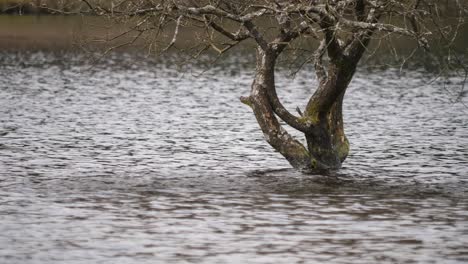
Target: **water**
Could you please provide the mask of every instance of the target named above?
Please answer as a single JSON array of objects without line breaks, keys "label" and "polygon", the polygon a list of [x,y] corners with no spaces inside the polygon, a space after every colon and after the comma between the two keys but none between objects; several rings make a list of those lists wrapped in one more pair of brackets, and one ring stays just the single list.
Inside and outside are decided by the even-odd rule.
[{"label": "water", "polygon": [[[170,57],[162,63],[122,54],[113,54],[91,68],[79,54],[27,53],[4,53],[0,55],[0,220],[0,263],[330,263],[462,263],[468,260],[468,110],[461,102],[455,102],[460,79],[454,77],[448,82],[435,81],[428,84],[430,76],[417,71],[398,72],[393,70],[360,71],[354,80],[345,101],[346,130],[351,144],[351,154],[340,171],[326,175],[304,175],[296,172],[266,144],[250,110],[239,102],[239,96],[248,94],[253,71],[235,58],[200,75],[204,68],[196,65],[181,75]],[[291,110],[305,104],[313,86],[312,73],[303,72],[291,81],[279,72],[279,94]],[[467,105],[466,93],[460,100]]]}]

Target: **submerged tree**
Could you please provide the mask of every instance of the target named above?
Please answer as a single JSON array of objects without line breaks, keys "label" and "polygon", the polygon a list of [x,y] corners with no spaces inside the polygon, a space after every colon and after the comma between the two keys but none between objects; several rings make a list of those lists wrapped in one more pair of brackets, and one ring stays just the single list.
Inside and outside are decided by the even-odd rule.
[{"label": "submerged tree", "polygon": [[[431,42],[437,34],[437,41],[444,44],[447,50],[451,50],[457,34],[464,21],[467,11],[462,0],[439,1],[435,0],[289,0],[141,0],[101,1],[82,0],[87,6],[88,12],[131,24],[130,30],[118,34],[115,38],[134,34],[130,40],[120,45],[132,43],[141,38],[158,40],[163,32],[172,31],[170,39],[160,50],[164,52],[176,46],[182,27],[200,28],[204,34],[196,38],[197,46],[191,50],[197,54],[211,50],[223,53],[242,42],[251,39],[256,47],[256,67],[250,95],[241,98],[242,102],[251,108],[268,143],[286,158],[293,167],[301,170],[338,169],[349,153],[349,144],[344,131],[342,107],[345,94],[363,54],[368,51],[371,40],[378,41],[395,34],[414,39],[419,48],[429,50]],[[306,61],[313,65],[319,85],[310,97],[304,110],[297,109],[298,114],[293,113],[284,107],[277,93],[275,82],[275,67],[281,55],[291,49],[299,49],[294,43],[305,39],[309,40],[310,60]],[[280,120],[303,133],[307,143],[306,147],[284,129]],[[445,14],[455,11],[456,16],[448,18]],[[452,19],[448,24],[443,21]]]}]

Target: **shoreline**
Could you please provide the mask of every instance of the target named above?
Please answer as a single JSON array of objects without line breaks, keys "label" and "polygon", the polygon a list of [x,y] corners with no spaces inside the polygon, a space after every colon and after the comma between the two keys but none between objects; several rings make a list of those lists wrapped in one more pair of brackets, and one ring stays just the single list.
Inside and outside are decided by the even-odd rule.
[{"label": "shoreline", "polygon": [[0,0],[0,15],[57,15],[76,14],[84,10],[84,5],[80,2],[72,3],[67,5],[58,3],[49,3],[43,0],[36,0],[35,3],[27,3],[10,0],[2,1]]},{"label": "shoreline", "polygon": [[76,48],[77,41],[82,33],[82,19],[65,16],[55,16],[13,15],[0,15],[0,49],[5,50],[44,50],[71,49]]}]

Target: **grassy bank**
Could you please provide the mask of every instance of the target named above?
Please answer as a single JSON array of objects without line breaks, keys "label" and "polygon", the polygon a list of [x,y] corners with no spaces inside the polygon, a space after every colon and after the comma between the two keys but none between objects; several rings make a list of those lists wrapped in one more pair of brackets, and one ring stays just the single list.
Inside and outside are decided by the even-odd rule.
[{"label": "grassy bank", "polygon": [[0,0],[0,14],[13,14],[17,15],[32,14],[44,14],[46,15],[51,14],[55,14],[60,13],[57,11],[70,12],[78,12],[87,9],[86,5],[81,1],[77,0],[60,0],[62,1],[54,0]]},{"label": "grassy bank", "polygon": [[71,48],[76,41],[82,28],[82,22],[79,17],[47,16],[24,15],[20,16],[4,15],[0,17],[0,49],[5,50],[44,49],[66,49]]},{"label": "grassy bank", "polygon": [[[63,16],[57,15],[51,16],[43,15],[0,15],[0,50],[74,50],[102,48],[108,48],[130,40],[133,34],[129,34],[123,37],[113,41],[106,41],[106,39],[111,39],[126,30],[127,26],[115,24],[114,22],[103,17],[87,16]],[[181,37],[177,43],[178,46],[186,47],[192,45],[194,37],[193,34],[193,29],[181,29]],[[147,50],[147,46],[144,45],[151,39],[143,39],[133,45],[123,47],[126,49]],[[174,28],[169,28],[168,31],[158,37],[158,41],[166,43],[170,41]]]}]

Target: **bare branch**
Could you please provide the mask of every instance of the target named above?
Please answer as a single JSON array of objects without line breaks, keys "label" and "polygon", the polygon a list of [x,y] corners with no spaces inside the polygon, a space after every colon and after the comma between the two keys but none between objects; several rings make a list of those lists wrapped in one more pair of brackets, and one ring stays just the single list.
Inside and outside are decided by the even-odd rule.
[{"label": "bare branch", "polygon": [[326,48],[326,41],[322,40],[320,43],[319,47],[317,49],[314,54],[314,64],[315,70],[319,83],[323,85],[326,81],[327,79],[327,75],[325,67],[323,63],[323,55],[325,54]]},{"label": "bare branch", "polygon": [[179,30],[183,16],[179,16],[176,21],[176,26],[175,28],[173,37],[171,41],[166,48],[165,48],[161,51],[164,52],[170,49],[175,43],[176,42],[179,31]]},{"label": "bare branch", "polygon": [[258,30],[256,26],[253,22],[249,21],[245,21],[247,22],[244,22],[244,25],[249,32],[252,38],[255,39],[258,44],[263,50],[267,50],[268,48],[268,43],[261,33]]},{"label": "bare branch", "polygon": [[205,20],[208,26],[212,27],[215,30],[219,33],[228,38],[234,41],[238,41],[238,42],[246,39],[250,37],[250,35],[242,26],[236,33],[232,33],[228,30],[223,27],[212,20],[208,19],[205,15]]}]

